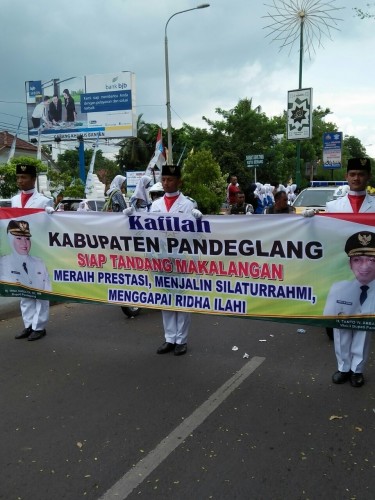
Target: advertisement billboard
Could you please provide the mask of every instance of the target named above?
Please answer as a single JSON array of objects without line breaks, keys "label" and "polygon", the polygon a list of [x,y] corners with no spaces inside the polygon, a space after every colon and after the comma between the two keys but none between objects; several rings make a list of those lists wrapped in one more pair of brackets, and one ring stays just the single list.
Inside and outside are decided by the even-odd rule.
[{"label": "advertisement billboard", "polygon": [[135,85],[135,74],[128,71],[121,71],[116,73],[64,78],[56,78],[45,81],[25,81],[28,130],[29,139],[40,136],[42,141],[49,142],[57,137],[63,140],[77,140],[78,135],[87,138],[108,138],[120,138],[136,136]]}]

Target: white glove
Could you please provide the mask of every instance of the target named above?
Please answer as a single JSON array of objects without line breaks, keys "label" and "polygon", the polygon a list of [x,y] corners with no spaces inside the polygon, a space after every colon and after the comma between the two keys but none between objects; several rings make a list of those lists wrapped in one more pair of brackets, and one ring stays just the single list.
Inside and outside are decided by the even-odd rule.
[{"label": "white glove", "polygon": [[134,206],[131,206],[123,210],[123,213],[127,216],[128,216],[132,215],[135,211],[135,210]]},{"label": "white glove", "polygon": [[193,208],[191,212],[191,215],[196,219],[201,219],[203,215],[201,211],[195,208]]},{"label": "white glove", "polygon": [[249,211],[248,211],[246,213],[247,216],[251,215],[249,216],[253,215],[253,212]]},{"label": "white glove", "polygon": [[46,206],[45,208],[45,212],[50,215],[51,214],[55,212],[54,208],[50,206]]},{"label": "white glove", "polygon": [[311,208],[306,208],[302,213],[303,217],[313,217],[315,214],[315,210]]}]

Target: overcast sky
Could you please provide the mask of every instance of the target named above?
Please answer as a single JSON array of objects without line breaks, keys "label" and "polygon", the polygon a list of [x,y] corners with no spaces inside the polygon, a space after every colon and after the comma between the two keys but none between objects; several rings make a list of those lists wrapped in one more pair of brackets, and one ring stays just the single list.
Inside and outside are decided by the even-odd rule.
[{"label": "overcast sky", "polygon": [[[146,122],[159,123],[166,128],[164,38],[165,23],[173,13],[200,5],[201,0],[66,0],[62,2],[19,0],[1,0],[0,60],[1,64],[0,89],[0,130],[13,131],[23,115],[23,130],[26,131],[25,81],[117,72],[126,69],[135,73],[137,111]],[[209,0],[210,7],[180,14],[169,21],[168,30],[172,126],[178,128],[184,122],[197,127],[205,127],[202,117],[219,118],[214,108],[232,109],[241,98],[252,98],[254,107],[260,105],[267,116],[280,115],[286,107],[287,91],[298,88],[299,61],[298,42],[290,51],[288,47],[280,51],[280,42],[273,42],[266,27],[271,22],[266,17],[274,0]],[[320,0],[322,9],[336,7],[345,9],[329,12],[332,16],[343,20],[337,22],[338,31],[331,29],[332,39],[322,38],[323,48],[315,38],[315,53],[304,57],[302,87],[313,87],[313,105],[331,108],[330,121],[335,122],[343,133],[358,137],[366,147],[369,155],[375,158],[375,20],[359,20],[352,7],[365,7],[368,0]],[[310,3],[312,0],[287,0],[287,3]]]}]

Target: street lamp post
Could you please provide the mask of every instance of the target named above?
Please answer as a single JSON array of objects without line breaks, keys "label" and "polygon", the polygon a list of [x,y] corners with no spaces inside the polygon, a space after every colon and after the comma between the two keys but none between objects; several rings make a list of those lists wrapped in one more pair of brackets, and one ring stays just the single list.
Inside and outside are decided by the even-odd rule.
[{"label": "street lamp post", "polygon": [[167,164],[173,164],[172,143],[171,118],[170,91],[169,78],[169,68],[168,51],[168,47],[167,28],[170,20],[177,15],[194,10],[206,8],[210,6],[210,4],[204,3],[192,8],[177,12],[170,16],[165,25],[165,62],[166,84],[166,96],[167,118],[167,133],[168,147]]}]

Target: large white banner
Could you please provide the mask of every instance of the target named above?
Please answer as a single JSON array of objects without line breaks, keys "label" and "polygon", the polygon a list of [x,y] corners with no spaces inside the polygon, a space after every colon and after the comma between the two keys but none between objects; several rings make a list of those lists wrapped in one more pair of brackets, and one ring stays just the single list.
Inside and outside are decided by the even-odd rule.
[{"label": "large white banner", "polygon": [[348,240],[357,247],[356,253],[375,251],[375,214],[326,214],[308,218],[296,215],[204,216],[200,221],[184,214],[141,213],[128,217],[121,213],[75,212],[56,212],[51,215],[39,210],[1,208],[0,213],[0,294],[7,296],[46,298],[59,301],[84,301],[241,316],[250,318],[356,328],[365,324],[367,329],[375,329],[375,285],[375,257],[361,257],[372,270],[373,283],[366,306],[361,306],[355,292],[349,291],[359,287],[355,266],[347,254]]}]

